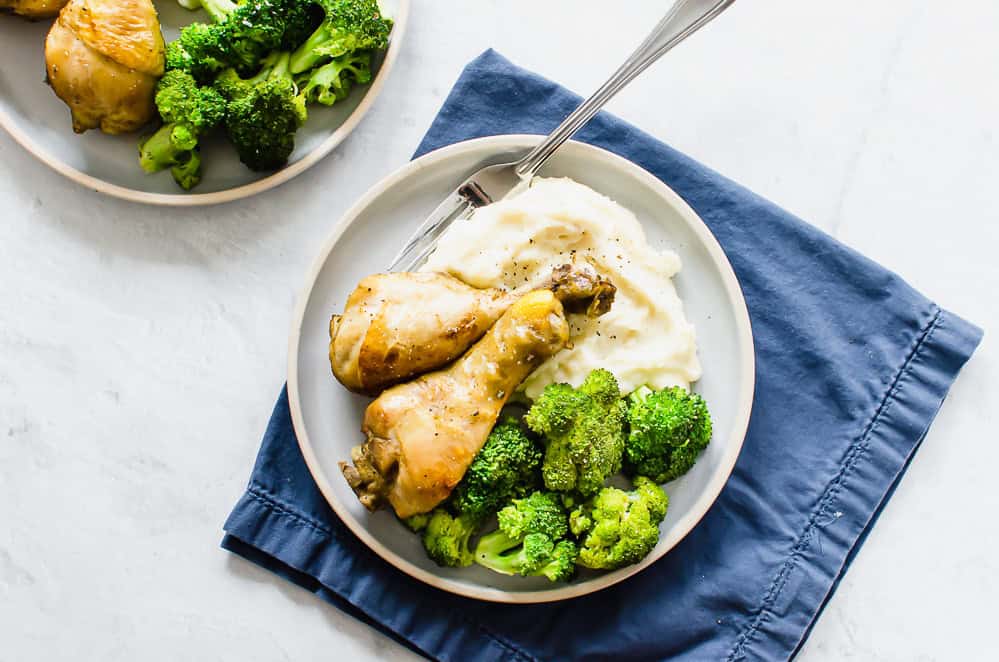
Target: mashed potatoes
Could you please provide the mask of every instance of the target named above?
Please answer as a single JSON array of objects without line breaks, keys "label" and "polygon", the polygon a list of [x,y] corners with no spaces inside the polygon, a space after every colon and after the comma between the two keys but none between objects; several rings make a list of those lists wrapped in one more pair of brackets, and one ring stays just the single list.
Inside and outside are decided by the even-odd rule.
[{"label": "mashed potatoes", "polygon": [[554,267],[575,260],[588,260],[619,289],[609,313],[594,320],[577,314],[571,317],[573,348],[561,351],[541,366],[521,385],[529,398],[536,398],[547,384],[564,381],[576,386],[595,368],[607,368],[617,376],[624,394],[644,384],[659,388],[674,385],[687,386],[701,376],[694,329],[687,319],[671,279],[681,268],[680,258],[671,251],[655,251],[648,245],[642,227],[633,214],[615,202],[570,179],[536,179],[528,190],[476,211],[471,219],[457,221],[449,228],[423,270],[446,272],[473,286],[525,290],[547,278]]}]

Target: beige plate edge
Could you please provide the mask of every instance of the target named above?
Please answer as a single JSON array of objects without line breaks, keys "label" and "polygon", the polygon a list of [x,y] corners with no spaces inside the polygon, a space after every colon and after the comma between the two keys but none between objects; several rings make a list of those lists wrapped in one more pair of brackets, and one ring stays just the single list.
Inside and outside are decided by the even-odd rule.
[{"label": "beige plate edge", "polygon": [[84,187],[106,195],[134,202],[159,206],[205,206],[234,201],[261,193],[286,182],[305,171],[317,163],[335,148],[347,137],[366,114],[379,95],[401,49],[409,18],[410,0],[398,0],[399,8],[393,17],[394,25],[388,48],[381,66],[360,104],[337,129],[315,148],[298,161],[268,176],[254,182],[217,192],[200,194],[167,194],[146,192],[110,183],[82,172],[68,165],[35,143],[28,134],[17,127],[4,111],[0,108],[0,125],[24,149],[54,170]]},{"label": "beige plate edge", "polygon": [[583,596],[611,586],[636,574],[662,557],[684,538],[703,517],[723,489],[736,463],[748,428],[755,390],[755,360],[753,334],[744,296],[730,263],[714,236],[697,214],[679,195],[652,174],[624,158],[600,148],[574,141],[596,158],[610,159],[655,190],[686,218],[720,269],[739,329],[739,345],[746,377],[739,387],[739,403],[730,446],[717,472],[689,514],[670,528],[665,537],[667,543],[658,554],[651,554],[640,563],[610,572],[581,584],[538,591],[510,592],[488,587],[473,587],[435,575],[420,568],[386,548],[356,521],[351,513],[340,504],[319,463],[305,429],[299,398],[297,361],[303,320],[311,293],[320,272],[335,244],[362,211],[387,190],[413,173],[466,151],[476,151],[484,144],[492,144],[494,153],[504,153],[529,141],[539,141],[541,136],[519,135],[502,135],[469,140],[438,149],[406,164],[374,185],[343,215],[334,227],[309,272],[304,289],[300,291],[293,314],[289,344],[287,389],[291,416],[299,446],[309,470],[326,501],[351,531],[379,556],[403,572],[433,587],[470,598],[503,603],[530,603],[551,602]]}]

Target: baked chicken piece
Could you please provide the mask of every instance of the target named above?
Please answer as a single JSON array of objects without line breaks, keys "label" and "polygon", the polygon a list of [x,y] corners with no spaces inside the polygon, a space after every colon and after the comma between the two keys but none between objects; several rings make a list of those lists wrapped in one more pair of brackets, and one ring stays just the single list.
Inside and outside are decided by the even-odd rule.
[{"label": "baked chicken piece", "polygon": [[510,394],[535,368],[569,343],[569,326],[560,300],[549,290],[534,290],[518,298],[472,348],[451,366],[387,390],[367,407],[362,426],[366,441],[351,451],[352,465],[341,461],[340,468],[362,504],[373,511],[387,501],[401,518],[429,511],[448,497],[487,438]]},{"label": "baked chicken piece", "polygon": [[46,39],[45,54],[48,81],[57,95],[70,107],[74,131],[81,133],[94,127],[111,134],[134,131],[150,121],[155,115],[154,95],[156,82],[164,72],[164,44],[156,11],[150,0],[71,0],[59,14]]},{"label": "baked chicken piece", "polygon": [[29,19],[40,19],[56,16],[68,0],[0,0],[0,12],[9,11]]},{"label": "baked chicken piece", "polygon": [[[334,375],[347,388],[358,393],[376,395],[386,388],[414,376],[445,365],[464,353],[521,295],[516,292],[474,288],[447,274],[413,272],[376,274],[362,280],[348,298],[343,314],[333,316],[330,325],[330,360]],[[610,307],[616,287],[598,276],[589,263],[558,266],[543,287],[551,290],[575,312],[582,306],[590,316],[600,314]]]},{"label": "baked chicken piece", "polygon": [[448,363],[461,354],[491,326],[516,298],[498,289],[476,289],[447,274],[413,272],[377,274],[363,278],[348,298],[343,315],[333,315],[330,325],[330,359],[333,373],[342,384],[352,391],[375,395],[388,386]]}]

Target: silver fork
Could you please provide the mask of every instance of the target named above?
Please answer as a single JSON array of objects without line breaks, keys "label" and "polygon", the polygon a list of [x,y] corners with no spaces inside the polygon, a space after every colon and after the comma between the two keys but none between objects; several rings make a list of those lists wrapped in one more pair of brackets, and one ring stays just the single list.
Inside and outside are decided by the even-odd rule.
[{"label": "silver fork", "polygon": [[433,251],[441,235],[455,220],[468,217],[474,209],[491,203],[526,185],[559,147],[579,130],[620,90],[664,54],[717,16],[732,4],[735,0],[677,0],[670,10],[645,40],[607,81],[590,97],[579,106],[548,136],[518,160],[486,166],[473,173],[431,213],[392,262],[389,271],[412,271],[422,265]]}]

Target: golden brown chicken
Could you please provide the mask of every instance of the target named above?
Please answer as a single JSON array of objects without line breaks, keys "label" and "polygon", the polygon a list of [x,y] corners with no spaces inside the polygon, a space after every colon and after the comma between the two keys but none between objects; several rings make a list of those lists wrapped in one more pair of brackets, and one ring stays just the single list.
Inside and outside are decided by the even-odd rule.
[{"label": "golden brown chicken", "polygon": [[40,19],[56,16],[68,0],[0,0],[0,12],[9,11],[24,17],[32,19]]},{"label": "golden brown chicken", "polygon": [[47,37],[45,51],[48,81],[56,93],[71,109],[74,131],[79,133],[95,127],[112,134],[134,131],[150,121],[155,115],[154,96],[155,84],[164,71],[164,44],[156,12],[150,0],[71,0],[62,10]]},{"label": "golden brown chicken", "polygon": [[[333,316],[330,326],[330,359],[333,373],[341,383],[352,391],[373,395],[408,378],[445,365],[464,353],[520,295],[516,292],[474,288],[449,275],[437,273],[389,273],[370,276],[362,280],[348,298],[343,314]],[[568,304],[588,306],[590,315],[602,314],[612,303],[615,287],[600,277],[588,263],[577,265],[564,265],[556,269],[544,287],[555,292],[557,297]]]},{"label": "golden brown chicken", "polygon": [[436,273],[390,273],[373,275],[363,279],[348,298],[343,315],[333,315],[330,327],[330,358],[333,371],[338,380],[352,391],[374,395],[390,385],[448,363],[461,354],[491,326],[516,298],[501,290],[472,288],[452,276]]},{"label": "golden brown chicken", "polygon": [[387,390],[367,407],[362,427],[367,441],[352,450],[353,466],[341,462],[341,471],[363,504],[373,510],[387,500],[400,518],[430,511],[449,495],[486,439],[510,394],[537,366],[568,344],[569,330],[562,304],[550,290],[534,290],[519,298],[463,357],[447,368]]}]

